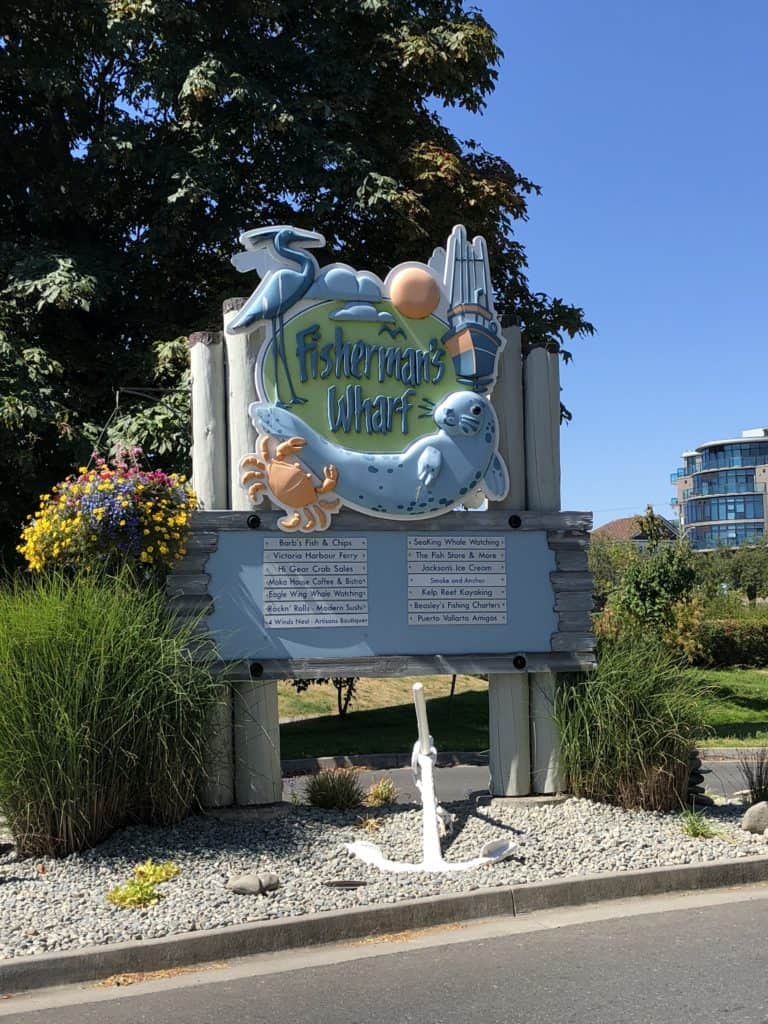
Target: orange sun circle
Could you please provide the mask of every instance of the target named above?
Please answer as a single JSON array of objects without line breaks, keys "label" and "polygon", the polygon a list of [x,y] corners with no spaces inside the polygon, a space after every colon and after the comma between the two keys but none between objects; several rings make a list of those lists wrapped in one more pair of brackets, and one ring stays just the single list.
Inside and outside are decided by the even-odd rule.
[{"label": "orange sun circle", "polygon": [[434,277],[425,269],[417,267],[407,267],[397,273],[391,281],[390,290],[390,298],[394,307],[402,316],[413,319],[424,319],[434,312],[439,302],[440,292]]}]

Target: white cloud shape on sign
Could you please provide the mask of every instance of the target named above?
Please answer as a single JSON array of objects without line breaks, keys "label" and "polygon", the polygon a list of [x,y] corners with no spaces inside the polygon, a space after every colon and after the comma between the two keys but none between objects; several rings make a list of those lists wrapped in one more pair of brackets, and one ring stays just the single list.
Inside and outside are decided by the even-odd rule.
[{"label": "white cloud shape on sign", "polygon": [[361,300],[369,302],[380,300],[382,296],[381,287],[377,278],[369,272],[356,272],[352,268],[344,266],[333,266],[322,272],[311,288],[307,297],[334,299],[339,299],[347,301]]},{"label": "white cloud shape on sign", "polygon": [[394,322],[394,318],[392,314],[386,311],[378,311],[373,305],[365,304],[353,304],[329,314],[329,319],[334,320],[346,320],[370,322]]}]

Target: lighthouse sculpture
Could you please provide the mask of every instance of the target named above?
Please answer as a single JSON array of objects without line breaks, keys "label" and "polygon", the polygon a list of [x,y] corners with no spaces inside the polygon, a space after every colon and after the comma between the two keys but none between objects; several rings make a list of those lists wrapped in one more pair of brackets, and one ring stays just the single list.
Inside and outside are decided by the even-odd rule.
[{"label": "lighthouse sculpture", "polygon": [[[454,228],[448,240],[444,258],[444,283],[450,297],[448,316],[450,330],[443,338],[444,347],[452,358],[458,382],[480,394],[489,394],[495,378],[497,357],[503,345],[503,337],[494,309],[487,246],[484,238],[479,236],[469,241],[464,227],[460,225]],[[437,262],[442,255],[438,249],[429,263]]]}]

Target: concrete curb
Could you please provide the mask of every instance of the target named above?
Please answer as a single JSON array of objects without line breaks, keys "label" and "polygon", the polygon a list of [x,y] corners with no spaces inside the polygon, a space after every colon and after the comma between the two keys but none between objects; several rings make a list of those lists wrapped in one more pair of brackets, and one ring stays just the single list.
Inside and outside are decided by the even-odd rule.
[{"label": "concrete curb", "polygon": [[700,747],[699,750],[699,756],[704,761],[714,761],[725,760],[736,761],[743,757],[748,758],[754,756],[767,748],[751,747]]},{"label": "concrete curb", "polygon": [[5,995],[52,986],[90,982],[115,974],[158,970],[360,938],[475,919],[522,914],[615,899],[721,887],[768,881],[768,856],[629,872],[582,876],[516,886],[481,889],[464,894],[429,897],[411,901],[262,922],[146,940],[15,958],[0,963],[0,994]]}]

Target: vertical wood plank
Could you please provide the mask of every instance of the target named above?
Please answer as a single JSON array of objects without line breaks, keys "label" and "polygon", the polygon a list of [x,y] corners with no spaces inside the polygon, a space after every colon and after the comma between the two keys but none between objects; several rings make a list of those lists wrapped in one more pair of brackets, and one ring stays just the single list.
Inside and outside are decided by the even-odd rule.
[{"label": "vertical wood plank", "polygon": [[231,806],[234,802],[233,722],[232,717],[232,697],[230,684],[226,681],[222,681],[218,700],[209,718],[208,725],[208,744],[205,777],[200,796],[203,806],[210,808]]},{"label": "vertical wood plank", "polygon": [[[559,355],[536,347],[526,357],[524,374],[525,396],[525,440],[527,508],[533,511],[550,512],[560,510],[560,402]],[[558,792],[563,786],[559,769],[560,737],[552,717],[556,678],[552,672],[532,673],[529,678],[531,739],[531,778],[533,792],[539,794]]]},{"label": "vertical wood plank", "polygon": [[555,697],[556,677],[554,673],[546,671],[531,674],[529,678],[530,698],[531,760],[531,776],[533,793],[548,794],[562,791],[563,786],[562,775],[560,771],[560,736],[552,715]]},{"label": "vertical wood plank", "polygon": [[279,802],[282,797],[282,781],[280,759],[280,743],[277,686],[277,681],[241,681],[233,684],[235,802],[242,806]]},{"label": "vertical wood plank", "polygon": [[525,509],[526,493],[524,430],[523,365],[521,350],[521,333],[518,327],[508,327],[503,330],[505,345],[499,357],[497,382],[495,383],[492,402],[499,422],[499,449],[507,466],[509,477],[509,491],[507,497],[499,502],[490,502],[488,506],[518,509]]},{"label": "vertical wood plank", "polygon": [[190,352],[192,431],[192,482],[201,507],[205,509],[225,509],[229,507],[228,480],[228,447],[226,413],[226,392],[223,339],[219,332],[198,332],[191,335],[188,340]]},{"label": "vertical wood plank", "polygon": [[534,348],[525,359],[525,446],[527,497],[527,509],[534,511],[558,511],[560,507],[560,392],[558,355],[549,353],[543,348]]},{"label": "vertical wood plank", "polygon": [[[506,672],[488,675],[490,789],[493,796],[522,796],[530,793],[529,697],[526,674]],[[488,503],[493,507],[525,509],[526,484],[525,467],[523,372],[520,329],[516,327],[504,328],[505,345],[499,357],[498,372],[493,401],[499,424],[499,451],[507,467],[509,475],[509,493],[503,501]]]},{"label": "vertical wood plank", "polygon": [[531,768],[529,742],[529,696],[527,675],[523,673],[500,673],[489,675],[489,763],[491,783],[491,793],[495,796],[522,796],[530,793]]},{"label": "vertical wood plank", "polygon": [[255,450],[256,432],[248,414],[248,405],[258,400],[255,379],[255,367],[259,349],[266,337],[266,330],[263,324],[247,334],[233,334],[226,329],[240,308],[230,300],[225,303],[224,322],[227,380],[228,446],[229,450],[228,469],[230,508],[238,510],[248,510],[252,507],[246,491],[239,483],[239,463],[243,456]]}]

